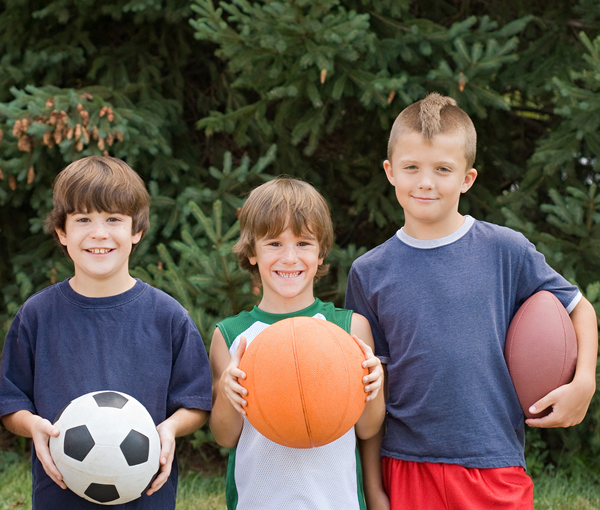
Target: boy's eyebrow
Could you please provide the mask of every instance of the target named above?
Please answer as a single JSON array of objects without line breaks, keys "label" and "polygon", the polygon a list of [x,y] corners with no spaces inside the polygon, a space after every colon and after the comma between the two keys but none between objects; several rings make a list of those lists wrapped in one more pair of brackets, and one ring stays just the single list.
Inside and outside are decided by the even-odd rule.
[{"label": "boy's eyebrow", "polygon": [[[443,160],[435,161],[434,164],[437,165],[445,164],[448,165],[456,165],[460,164],[451,159],[445,159]],[[421,161],[417,159],[406,158],[402,158],[398,161],[401,163],[414,163],[419,164],[423,163]]]},{"label": "boy's eyebrow", "polygon": [[[281,234],[281,233],[276,234],[271,236],[267,235],[257,239],[257,241],[270,241],[278,239]],[[316,236],[315,236],[310,233],[306,232],[301,232],[297,237],[309,240],[316,240]]]}]

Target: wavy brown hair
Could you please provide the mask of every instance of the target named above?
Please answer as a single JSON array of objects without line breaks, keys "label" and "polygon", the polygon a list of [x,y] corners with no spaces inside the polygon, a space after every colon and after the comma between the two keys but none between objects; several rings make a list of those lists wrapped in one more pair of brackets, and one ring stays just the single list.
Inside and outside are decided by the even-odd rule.
[{"label": "wavy brown hair", "polygon": [[53,209],[47,216],[45,222],[45,231],[52,235],[68,256],[66,249],[58,239],[57,230],[64,232],[68,214],[98,212],[117,213],[132,216],[132,235],[142,231],[142,238],[149,227],[149,215],[150,197],[140,176],[124,162],[116,158],[100,156],[90,156],[73,162],[59,173],[55,180],[53,188]]},{"label": "wavy brown hair", "polygon": [[[256,284],[260,282],[258,267],[250,263],[249,258],[256,255],[256,242],[264,237],[273,238],[290,227],[296,236],[309,232],[317,240],[319,247],[319,258],[325,258],[332,248],[334,239],[333,228],[329,208],[324,198],[312,185],[298,179],[286,177],[279,177],[258,187],[253,190],[239,213],[240,229],[240,238],[232,249],[237,255],[240,266],[251,273]],[[322,277],[328,272],[329,264],[322,264],[318,269],[314,279]]]}]

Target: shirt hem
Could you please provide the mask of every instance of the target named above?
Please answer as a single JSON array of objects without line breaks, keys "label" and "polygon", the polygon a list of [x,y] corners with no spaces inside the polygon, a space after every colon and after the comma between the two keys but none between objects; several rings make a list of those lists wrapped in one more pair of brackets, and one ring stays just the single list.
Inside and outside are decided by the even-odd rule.
[{"label": "shirt hem", "polygon": [[427,456],[422,457],[392,452],[382,449],[380,455],[400,460],[417,462],[443,464],[455,464],[460,465],[466,468],[489,469],[507,467],[520,467],[527,468],[523,458],[517,459],[513,457],[478,457],[456,458],[451,458]]}]

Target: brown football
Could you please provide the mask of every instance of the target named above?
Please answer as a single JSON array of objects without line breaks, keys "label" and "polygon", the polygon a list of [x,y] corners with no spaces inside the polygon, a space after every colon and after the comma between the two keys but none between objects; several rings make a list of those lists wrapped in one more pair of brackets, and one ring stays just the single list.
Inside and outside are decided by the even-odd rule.
[{"label": "brown football", "polygon": [[537,418],[550,414],[552,407],[534,415],[529,412],[529,407],[553,390],[572,381],[577,358],[577,339],[570,317],[561,302],[549,291],[540,291],[524,302],[513,318],[508,330],[505,346],[505,359],[523,411],[528,418]]}]

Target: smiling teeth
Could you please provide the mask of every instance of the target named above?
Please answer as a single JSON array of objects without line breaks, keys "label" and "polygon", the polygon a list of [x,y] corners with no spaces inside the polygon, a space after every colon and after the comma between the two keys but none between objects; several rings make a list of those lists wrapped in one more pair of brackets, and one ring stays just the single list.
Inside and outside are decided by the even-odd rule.
[{"label": "smiling teeth", "polygon": [[284,273],[278,272],[277,274],[282,277],[287,278],[291,278],[299,276],[301,273],[302,272],[288,273]]},{"label": "smiling teeth", "polygon": [[94,254],[103,254],[107,253],[111,251],[111,249],[90,249],[88,251]]}]

